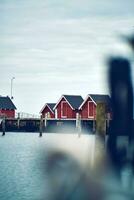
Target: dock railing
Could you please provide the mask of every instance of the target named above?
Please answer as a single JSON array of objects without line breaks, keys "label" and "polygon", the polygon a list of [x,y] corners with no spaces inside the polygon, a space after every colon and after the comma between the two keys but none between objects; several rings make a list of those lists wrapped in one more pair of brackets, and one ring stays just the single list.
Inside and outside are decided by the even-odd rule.
[{"label": "dock railing", "polygon": [[33,114],[22,112],[16,112],[15,114],[15,118],[25,119],[26,117],[27,119],[34,118],[32,119],[40,118],[40,115]]}]

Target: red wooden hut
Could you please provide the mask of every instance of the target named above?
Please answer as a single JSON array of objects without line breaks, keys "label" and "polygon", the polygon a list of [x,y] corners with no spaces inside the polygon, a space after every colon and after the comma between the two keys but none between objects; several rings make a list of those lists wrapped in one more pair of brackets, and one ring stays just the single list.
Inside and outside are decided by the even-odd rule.
[{"label": "red wooden hut", "polygon": [[58,102],[57,103],[54,108],[55,112],[55,118],[63,119],[67,119],[76,118],[76,114],[79,113],[79,107],[82,103],[83,102],[83,98],[81,96],[77,95],[62,95]]},{"label": "red wooden hut", "polygon": [[55,118],[55,114],[53,109],[56,104],[54,103],[46,103],[43,107],[41,111],[40,112],[43,118],[45,118],[46,114],[48,118]]},{"label": "red wooden hut", "polygon": [[3,117],[4,116],[8,118],[15,118],[15,112],[16,108],[12,101],[11,100],[8,96],[6,97],[0,96],[0,117]]},{"label": "red wooden hut", "polygon": [[97,94],[88,94],[86,98],[80,106],[79,109],[82,112],[80,112],[82,120],[83,119],[96,119],[96,108],[98,103],[104,103],[106,104],[106,108],[107,116],[111,116],[111,112],[110,99],[109,95]]}]

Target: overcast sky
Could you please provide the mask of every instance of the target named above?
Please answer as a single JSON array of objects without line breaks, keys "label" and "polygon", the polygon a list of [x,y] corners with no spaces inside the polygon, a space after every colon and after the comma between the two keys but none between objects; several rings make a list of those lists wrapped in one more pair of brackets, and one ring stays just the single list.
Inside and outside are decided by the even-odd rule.
[{"label": "overcast sky", "polygon": [[106,58],[110,55],[130,55],[130,51],[126,43],[122,41],[120,35],[133,33],[134,27],[134,1],[132,0],[76,0],[0,0],[0,95],[6,96],[10,96],[11,78],[15,77],[13,84],[13,90],[14,102],[19,111],[38,114],[42,107],[47,102],[57,102],[62,94],[80,94],[85,98],[88,93],[108,93],[107,78],[107,71]]}]

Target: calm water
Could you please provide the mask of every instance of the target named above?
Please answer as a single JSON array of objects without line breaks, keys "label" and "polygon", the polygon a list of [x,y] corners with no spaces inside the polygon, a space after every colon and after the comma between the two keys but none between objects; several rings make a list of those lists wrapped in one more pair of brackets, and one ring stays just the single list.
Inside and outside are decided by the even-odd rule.
[{"label": "calm water", "polygon": [[[47,199],[47,193],[51,193],[51,187],[47,188],[49,183],[47,182],[49,178],[45,169],[45,156],[48,156],[48,149],[54,149],[54,152],[57,147],[68,149],[74,153],[74,148],[77,155],[81,155],[80,150],[81,142],[84,144],[82,150],[83,151],[87,152],[87,142],[86,138],[82,137],[83,139],[78,140],[78,135],[74,136],[75,135],[69,136],[67,134],[63,135],[59,134],[46,134],[41,138],[38,137],[38,133],[6,133],[5,137],[0,136],[0,200],[35,200],[33,199],[39,200],[43,197]],[[69,147],[72,146],[72,149]]]},{"label": "calm water", "polygon": [[12,134],[6,134],[6,136],[4,137],[0,137],[0,199],[3,200],[27,200],[40,199],[41,191],[41,186],[43,182],[45,177],[43,176],[42,175],[43,169],[40,167],[44,166],[40,164],[41,160],[40,157],[42,149],[41,146],[41,141],[37,134],[14,134],[10,133]]},{"label": "calm water", "polygon": [[[79,180],[80,176],[83,172],[82,166],[87,166],[87,163],[91,163],[93,159],[92,154],[94,140],[93,136],[84,135],[79,138],[78,135],[60,134],[47,134],[40,138],[38,137],[38,133],[9,133],[4,137],[0,137],[0,200],[55,200],[59,200],[59,198],[55,198],[56,192],[61,189],[60,193],[64,196],[65,193],[64,188],[69,192],[77,183]],[[108,192],[108,197],[100,199],[103,200],[113,200],[113,197],[114,196],[109,197],[109,190],[113,196],[114,190],[119,190],[124,187],[126,188],[120,191],[134,191],[134,184],[130,190],[127,183],[128,179],[128,172],[124,172],[125,176],[123,176],[124,182],[126,186],[121,185],[112,177],[106,176],[106,180],[104,182],[105,187],[101,189],[106,189]],[[49,160],[50,164],[48,167],[48,171],[46,171],[46,159],[48,155],[50,150],[53,152],[58,152],[57,154],[51,153],[57,155]],[[129,199],[127,196],[123,197],[121,192],[119,195],[115,194],[114,199],[118,200],[127,199],[133,200],[134,195],[133,197],[133,193]],[[88,182],[90,184],[93,177],[91,177],[91,173],[88,180],[84,180],[82,183],[82,187],[86,187],[83,185]],[[67,155],[62,153],[64,148],[64,151],[70,153]],[[84,198],[78,198],[79,194],[74,200],[78,199],[82,200]],[[99,183],[102,177],[100,176],[98,181]],[[102,188],[102,183],[100,184],[99,188]],[[72,153],[75,159],[70,156]],[[52,180],[50,186],[49,179]],[[54,194],[52,197],[49,193]],[[88,172],[92,169],[88,168]],[[55,185],[57,187],[52,187]],[[97,162],[99,167],[98,160]],[[89,198],[85,198],[86,200]]]}]

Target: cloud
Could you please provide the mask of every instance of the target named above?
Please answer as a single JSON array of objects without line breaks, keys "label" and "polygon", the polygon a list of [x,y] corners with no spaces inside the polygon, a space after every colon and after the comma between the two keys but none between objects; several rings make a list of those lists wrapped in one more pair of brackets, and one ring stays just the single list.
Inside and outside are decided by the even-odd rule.
[{"label": "cloud", "polygon": [[[128,2],[124,4],[119,4],[123,1],[118,0],[116,4],[112,3],[107,3],[106,0],[101,1],[101,5],[96,1],[79,0],[65,1],[45,1],[41,0],[37,1],[33,0],[14,1],[14,2],[7,0],[2,3],[0,2],[0,16],[4,19],[2,22],[2,28],[0,34],[0,43],[1,47],[0,54],[0,72],[2,76],[0,80],[1,87],[0,92],[3,95],[10,94],[10,77],[15,76],[16,78],[14,84],[14,94],[16,105],[19,110],[39,113],[42,102],[55,101],[63,93],[77,93],[85,96],[89,93],[103,93],[107,92],[107,67],[105,63],[105,58],[112,54],[129,55],[129,50],[126,45],[120,38],[120,34],[127,34],[132,31],[134,16],[129,8],[130,13],[125,7],[130,7]],[[125,11],[123,16],[120,11],[118,13],[120,5],[123,5],[121,10]],[[134,3],[131,0],[131,5]]]}]

